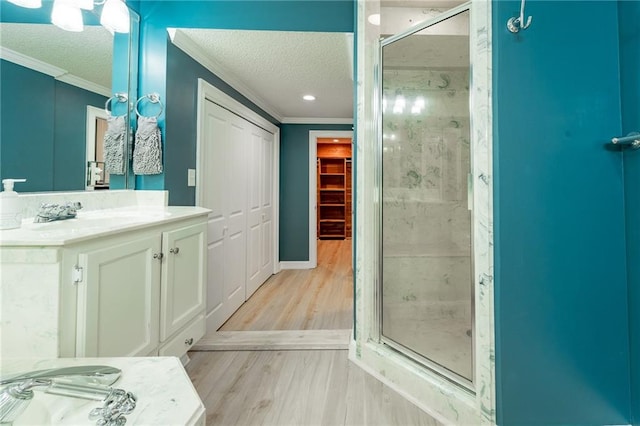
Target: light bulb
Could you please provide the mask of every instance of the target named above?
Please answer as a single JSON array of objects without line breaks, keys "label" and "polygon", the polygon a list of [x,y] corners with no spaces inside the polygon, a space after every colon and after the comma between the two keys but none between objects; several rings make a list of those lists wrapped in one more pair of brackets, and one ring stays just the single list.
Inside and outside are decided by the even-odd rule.
[{"label": "light bulb", "polygon": [[43,5],[42,4],[41,0],[8,0],[9,2],[21,7],[30,8],[39,8]]},{"label": "light bulb", "polygon": [[83,22],[81,10],[68,1],[64,0],[55,0],[53,4],[51,19],[53,24],[64,30],[68,31],[79,32],[83,31]]},{"label": "light bulb", "polygon": [[101,14],[100,23],[111,32],[128,33],[130,24],[129,10],[124,2],[120,0],[106,0]]},{"label": "light bulb", "polygon": [[93,0],[71,0],[72,3],[77,7],[81,9],[88,10],[93,10],[94,6]]}]

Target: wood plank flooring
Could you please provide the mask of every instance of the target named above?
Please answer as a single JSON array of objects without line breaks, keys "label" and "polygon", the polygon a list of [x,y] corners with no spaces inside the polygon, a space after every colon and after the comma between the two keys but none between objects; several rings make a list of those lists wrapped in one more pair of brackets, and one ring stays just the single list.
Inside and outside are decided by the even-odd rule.
[{"label": "wood plank flooring", "polygon": [[185,368],[207,409],[206,425],[223,426],[232,425],[251,426],[364,425],[368,426],[415,425],[438,426],[438,422],[348,360],[348,346],[352,325],[353,290],[351,260],[351,240],[337,241],[318,241],[318,267],[313,270],[297,270],[283,271],[270,279],[216,332],[208,333],[189,353],[190,361]]},{"label": "wood plank flooring", "polygon": [[233,352],[191,352],[191,362],[185,367],[207,410],[206,425],[272,425],[282,426],[325,425],[329,426],[350,425],[384,426],[391,425],[426,425],[433,426],[441,424],[352,363],[347,358],[347,351],[342,350],[334,351],[255,351]]},{"label": "wood plank flooring", "polygon": [[221,331],[272,330],[315,330],[352,329],[353,291],[351,245],[353,240],[318,240],[318,268],[307,270],[284,270],[273,276],[258,289],[220,329]]}]

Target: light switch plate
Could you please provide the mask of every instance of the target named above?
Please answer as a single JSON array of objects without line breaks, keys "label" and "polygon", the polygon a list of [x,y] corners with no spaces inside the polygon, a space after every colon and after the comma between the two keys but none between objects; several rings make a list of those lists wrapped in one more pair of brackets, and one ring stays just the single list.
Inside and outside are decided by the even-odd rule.
[{"label": "light switch plate", "polygon": [[191,187],[195,187],[196,185],[196,170],[194,169],[188,169],[188,186]]}]

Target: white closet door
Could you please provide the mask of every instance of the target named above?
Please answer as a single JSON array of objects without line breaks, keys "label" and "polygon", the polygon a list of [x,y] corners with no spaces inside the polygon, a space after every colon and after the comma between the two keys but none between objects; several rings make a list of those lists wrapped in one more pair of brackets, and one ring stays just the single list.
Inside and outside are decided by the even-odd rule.
[{"label": "white closet door", "polygon": [[203,134],[201,152],[203,168],[202,189],[202,206],[213,210],[209,215],[208,228],[207,330],[217,330],[245,300],[246,242],[246,163],[245,156],[246,144],[244,120],[208,100],[205,106],[204,120],[201,130]]},{"label": "white closet door", "polygon": [[249,179],[248,192],[248,219],[247,236],[248,240],[247,265],[247,299],[273,274],[273,235],[272,231],[273,223],[273,208],[272,204],[273,190],[273,134],[250,123],[249,136],[250,143],[248,153],[248,162],[249,166],[248,175]]}]

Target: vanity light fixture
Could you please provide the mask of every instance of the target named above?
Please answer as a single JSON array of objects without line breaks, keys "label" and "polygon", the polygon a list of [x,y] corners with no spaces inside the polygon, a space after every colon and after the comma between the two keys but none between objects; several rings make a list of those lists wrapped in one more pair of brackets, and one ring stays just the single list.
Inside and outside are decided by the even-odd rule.
[{"label": "vanity light fixture", "polygon": [[129,24],[130,22],[129,11],[123,0],[106,0],[103,7],[100,20],[101,25],[102,25],[111,32],[125,33],[129,33]]},{"label": "vanity light fixture", "polygon": [[33,9],[39,8],[43,5],[42,4],[41,0],[8,0],[9,2],[21,7],[30,8],[35,8]]},{"label": "vanity light fixture", "polygon": [[83,31],[83,22],[81,10],[70,1],[68,0],[55,0],[53,4],[51,16],[52,23],[58,27],[66,31],[79,32]]},{"label": "vanity light fixture", "polygon": [[304,95],[303,98],[304,100],[309,101],[313,101],[317,98],[315,96],[311,95]]},{"label": "vanity light fixture", "polygon": [[[54,0],[51,15],[51,22],[63,30],[77,32],[83,31],[83,26],[82,9],[87,10],[94,10],[94,5],[103,5],[102,11],[100,15],[100,22],[109,32],[128,33],[130,22],[129,10],[125,3],[125,0],[94,0],[76,0]],[[42,0],[7,0],[18,6],[28,8],[38,8],[42,7]]]}]

